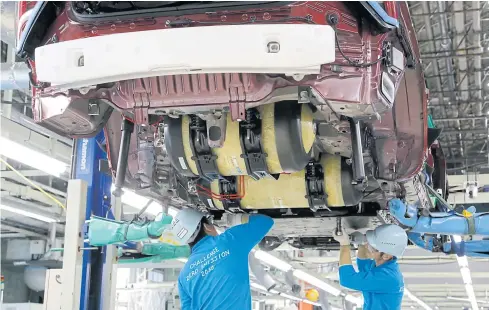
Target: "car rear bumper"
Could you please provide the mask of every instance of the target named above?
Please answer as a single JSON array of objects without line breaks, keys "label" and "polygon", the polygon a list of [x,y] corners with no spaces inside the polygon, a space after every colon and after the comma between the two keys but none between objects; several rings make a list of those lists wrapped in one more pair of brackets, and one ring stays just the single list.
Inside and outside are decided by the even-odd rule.
[{"label": "car rear bumper", "polygon": [[59,89],[79,88],[97,84],[148,77],[184,74],[225,73],[273,73],[294,76],[320,73],[321,65],[335,61],[335,47],[334,30],[329,25],[260,24],[262,25],[235,25],[165,29],[124,33],[79,39],[51,44],[36,48],[35,55],[38,81],[47,82]]}]

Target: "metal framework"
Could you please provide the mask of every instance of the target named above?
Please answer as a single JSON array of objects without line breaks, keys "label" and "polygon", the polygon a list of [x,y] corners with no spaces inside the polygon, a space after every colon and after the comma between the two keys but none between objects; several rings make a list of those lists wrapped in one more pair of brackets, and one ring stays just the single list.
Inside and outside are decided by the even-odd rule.
[{"label": "metal framework", "polygon": [[489,107],[489,7],[488,2],[476,1],[442,1],[424,2],[409,2],[413,23],[416,31],[421,54],[421,60],[430,93],[429,110],[433,117],[437,127],[444,129],[441,138],[444,147],[446,147],[449,166],[452,172],[462,171],[465,166],[469,165],[478,164],[481,169],[487,169],[487,160],[489,133],[488,129]]},{"label": "metal framework", "polygon": [[[93,138],[89,139],[83,138],[76,141],[74,153],[72,177],[86,182],[87,186],[87,193],[85,213],[83,218],[88,221],[92,215],[114,219],[120,219],[120,202],[111,204],[111,191],[112,177],[101,171],[102,162],[107,159],[107,155],[103,145],[106,144],[103,131]],[[80,310],[91,309],[98,309],[102,310],[114,309],[114,299],[115,293],[114,288],[116,273],[114,272],[115,252],[115,246],[110,246],[91,249],[88,243],[84,243],[84,248],[90,249],[83,251],[81,281]],[[79,236],[83,236],[82,232],[78,231]],[[67,232],[70,231],[70,226],[67,226]]]}]

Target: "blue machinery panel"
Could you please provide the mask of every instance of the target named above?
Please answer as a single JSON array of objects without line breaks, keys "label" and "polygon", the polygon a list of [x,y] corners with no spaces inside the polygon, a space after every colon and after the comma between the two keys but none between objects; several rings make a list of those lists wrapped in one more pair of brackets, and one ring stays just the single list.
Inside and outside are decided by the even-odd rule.
[{"label": "blue machinery panel", "polygon": [[[88,220],[93,215],[104,217],[113,218],[110,207],[112,177],[100,171],[101,163],[107,159],[105,144],[104,132],[102,131],[93,138],[84,138],[76,140],[74,161],[74,174],[71,178],[82,179],[88,183],[88,194],[85,218]],[[83,255],[82,278],[80,310],[96,310],[101,309],[103,294],[101,294],[102,272],[105,261],[105,247],[102,247],[97,250],[86,250]],[[90,246],[85,242],[85,249]]]}]

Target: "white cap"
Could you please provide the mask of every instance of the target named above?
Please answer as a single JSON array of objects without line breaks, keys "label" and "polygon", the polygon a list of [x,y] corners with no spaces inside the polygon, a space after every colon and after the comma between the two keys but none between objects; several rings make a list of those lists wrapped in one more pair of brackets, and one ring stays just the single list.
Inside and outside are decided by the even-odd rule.
[{"label": "white cap", "polygon": [[367,242],[374,248],[379,251],[398,257],[402,256],[407,246],[408,238],[406,232],[400,227],[396,225],[390,224],[386,224],[379,226],[374,230],[370,230],[366,232]]}]

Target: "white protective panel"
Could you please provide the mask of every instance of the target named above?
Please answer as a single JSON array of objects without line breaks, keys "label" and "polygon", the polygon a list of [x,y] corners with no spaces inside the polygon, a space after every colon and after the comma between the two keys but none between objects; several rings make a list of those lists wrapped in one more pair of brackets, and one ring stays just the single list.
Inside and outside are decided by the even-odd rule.
[{"label": "white protective panel", "polygon": [[335,61],[335,49],[334,30],[328,25],[269,24],[266,25],[239,25],[196,27],[155,30],[107,35],[68,41],[38,47],[35,52],[37,78],[43,82],[48,82],[63,89],[76,88],[103,83],[145,77],[196,73],[281,73],[291,75],[316,74],[320,72],[320,65]]}]

